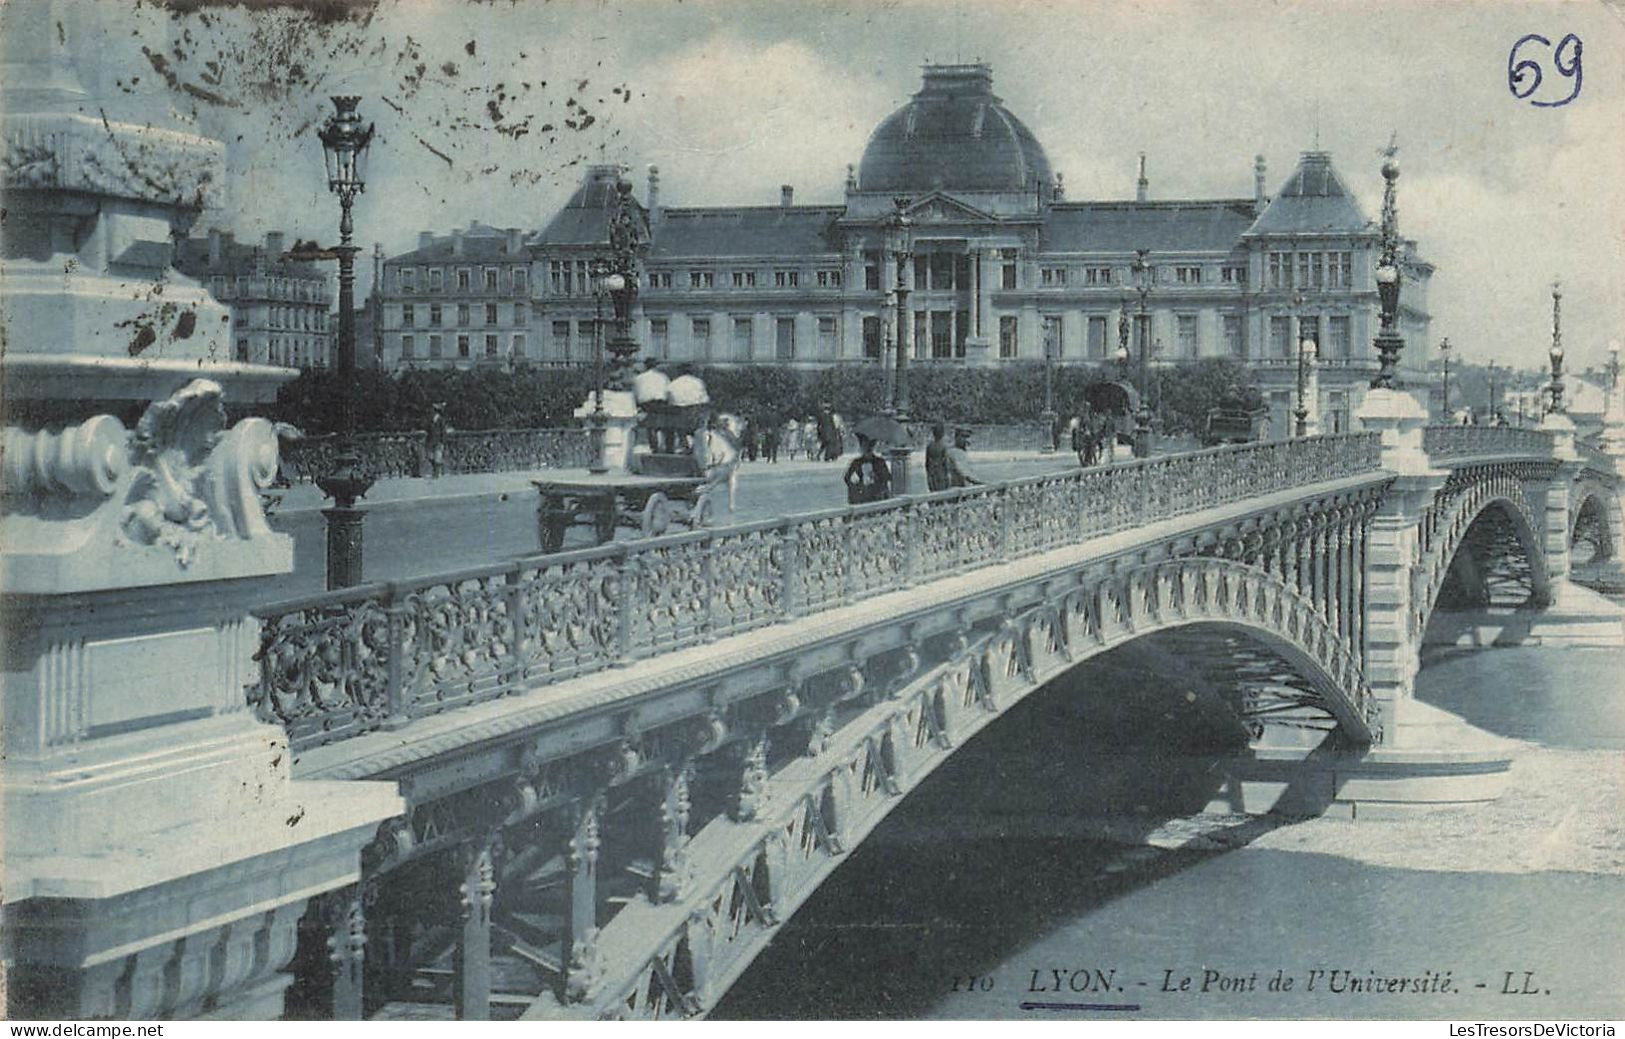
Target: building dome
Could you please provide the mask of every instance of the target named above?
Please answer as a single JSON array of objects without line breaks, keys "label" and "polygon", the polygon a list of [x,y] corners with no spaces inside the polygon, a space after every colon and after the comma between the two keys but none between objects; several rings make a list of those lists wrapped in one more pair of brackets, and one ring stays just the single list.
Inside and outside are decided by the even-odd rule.
[{"label": "building dome", "polygon": [[938,189],[950,191],[1021,191],[1052,183],[1052,170],[1044,150],[1030,130],[1003,106],[991,90],[992,68],[983,64],[965,65],[926,65],[922,87],[910,102],[881,122],[870,138],[859,167],[858,186],[861,191],[922,193]]}]

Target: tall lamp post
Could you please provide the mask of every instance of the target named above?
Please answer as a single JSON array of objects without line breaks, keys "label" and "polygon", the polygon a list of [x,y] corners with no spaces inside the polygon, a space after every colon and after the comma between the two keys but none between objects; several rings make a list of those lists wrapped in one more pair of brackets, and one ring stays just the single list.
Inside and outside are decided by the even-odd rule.
[{"label": "tall lamp post", "polygon": [[[906,212],[911,200],[906,197],[895,197],[893,210],[884,224],[885,248],[895,257],[896,275],[894,292],[896,311],[895,371],[891,381],[888,413],[899,423],[907,423],[910,410],[908,308],[907,267],[913,255],[914,245],[912,222]],[[905,442],[891,445],[887,452],[890,463],[893,493],[900,496],[910,493],[910,445]]]},{"label": "tall lamp post", "polygon": [[356,409],[354,287],[354,259],[358,249],[352,243],[353,228],[352,209],[355,197],[364,190],[365,160],[374,132],[373,124],[363,124],[357,112],[359,96],[335,96],[330,99],[336,108],[317,134],[322,142],[329,190],[337,196],[341,205],[340,244],[324,252],[338,261],[339,279],[338,374],[345,386],[341,405],[342,431],[332,470],[317,480],[318,487],[335,503],[322,511],[326,519],[327,587],[331,590],[359,584],[363,579],[364,562],[363,511],[355,506],[374,482],[361,465],[355,444]]},{"label": "tall lamp post", "polygon": [[1448,337],[1444,337],[1441,341],[1439,346],[1443,368],[1442,397],[1442,420],[1444,424],[1451,424],[1451,416],[1449,390],[1450,358],[1450,343]]},{"label": "tall lamp post", "polygon": [[1315,362],[1317,355],[1317,347],[1312,339],[1304,338],[1300,341],[1297,357],[1297,404],[1294,412],[1295,420],[1295,435],[1300,438],[1307,435],[1307,421],[1309,412],[1308,399],[1308,368]]},{"label": "tall lamp post", "polygon": [[630,181],[621,178],[615,185],[616,197],[609,214],[609,270],[601,284],[612,300],[614,308],[614,334],[608,339],[607,347],[611,355],[610,385],[613,390],[630,391],[633,363],[639,346],[631,333],[631,313],[638,291],[638,259],[646,243]]},{"label": "tall lamp post", "polygon": [[1560,282],[1554,281],[1551,291],[1553,302],[1553,321],[1552,344],[1549,350],[1549,355],[1551,370],[1551,380],[1549,390],[1551,401],[1550,412],[1556,414],[1563,413],[1562,365],[1564,354],[1561,341],[1560,311],[1562,295]]},{"label": "tall lamp post", "polygon": [[1138,249],[1130,270],[1138,297],[1140,404],[1136,416],[1134,455],[1140,458],[1149,457],[1152,446],[1149,369],[1150,338],[1149,334],[1148,301],[1152,279],[1152,268],[1147,259],[1150,250]]},{"label": "tall lamp post", "polygon": [[1609,360],[1607,365],[1608,383],[1608,399],[1605,405],[1605,416],[1613,416],[1618,406],[1621,342],[1615,338],[1608,345]]},{"label": "tall lamp post", "polygon": [[1380,329],[1375,339],[1380,361],[1379,371],[1371,383],[1373,389],[1396,389],[1396,369],[1405,343],[1397,330],[1397,322],[1401,280],[1398,258],[1399,247],[1395,185],[1400,172],[1395,156],[1398,147],[1391,143],[1387,149],[1381,172],[1385,182],[1380,235],[1381,249],[1375,277],[1380,307],[1379,315]]},{"label": "tall lamp post", "polygon": [[604,365],[603,303],[606,295],[614,287],[619,287],[611,281],[621,276],[612,274],[613,268],[611,261],[603,258],[594,258],[588,261],[588,272],[593,281],[595,307],[594,334],[594,408],[589,420],[592,459],[588,468],[590,473],[601,475],[609,471],[604,456],[604,439],[606,435],[606,417],[604,409],[605,376]]},{"label": "tall lamp post", "polygon": [[1494,426],[1497,413],[1496,404],[1497,400],[1496,389],[1496,363],[1492,358],[1488,365],[1488,381],[1485,423]]},{"label": "tall lamp post", "polygon": [[896,269],[895,297],[896,313],[896,345],[895,374],[888,411],[900,422],[907,422],[910,407],[910,393],[908,367],[908,354],[907,301],[909,290],[906,281],[906,268],[913,255],[913,234],[912,223],[906,211],[911,199],[898,197],[894,199],[894,209],[885,222],[885,246],[895,259]]}]

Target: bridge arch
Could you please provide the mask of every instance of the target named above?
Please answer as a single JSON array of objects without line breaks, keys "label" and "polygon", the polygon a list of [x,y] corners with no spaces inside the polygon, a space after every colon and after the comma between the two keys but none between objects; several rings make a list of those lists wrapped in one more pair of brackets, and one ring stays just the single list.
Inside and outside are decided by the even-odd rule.
[{"label": "bridge arch", "polygon": [[1592,554],[1589,562],[1601,562],[1615,558],[1619,547],[1625,542],[1625,518],[1622,514],[1619,497],[1613,490],[1595,479],[1582,479],[1577,482],[1571,503],[1569,530],[1569,542],[1572,548],[1584,544],[1591,546]]},{"label": "bridge arch", "polygon": [[1530,569],[1531,603],[1548,603],[1552,594],[1541,524],[1525,493],[1525,475],[1507,464],[1455,472],[1423,518],[1418,541],[1419,560],[1413,572],[1413,634],[1425,631],[1458,553],[1469,551],[1470,534],[1491,515],[1504,520],[1510,527]]},{"label": "bridge arch", "polygon": [[1186,556],[1124,569],[1067,587],[961,647],[945,662],[916,674],[830,735],[819,753],[790,762],[765,779],[767,811],[749,822],[716,818],[690,838],[686,860],[707,865],[683,897],[667,905],[629,904],[601,931],[600,950],[614,949],[619,970],[603,974],[585,1003],[564,1007],[544,995],[526,1016],[591,1015],[619,1017],[695,1016],[709,1010],[799,907],[910,791],[969,739],[1037,689],[1091,657],[1155,633],[1198,626],[1242,634],[1279,654],[1308,682],[1319,707],[1335,718],[1345,738],[1359,744],[1379,739],[1378,712],[1353,651],[1306,597],[1265,570],[1223,557]]}]

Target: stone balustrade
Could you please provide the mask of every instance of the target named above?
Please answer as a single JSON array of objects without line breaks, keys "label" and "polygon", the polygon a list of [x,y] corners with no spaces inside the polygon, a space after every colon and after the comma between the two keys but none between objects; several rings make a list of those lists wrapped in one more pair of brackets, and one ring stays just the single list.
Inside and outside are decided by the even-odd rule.
[{"label": "stone balustrade", "polygon": [[779,623],[897,590],[1225,504],[1378,471],[1381,462],[1378,434],[1359,433],[1228,446],[733,526],[506,562],[412,581],[373,584],[263,607],[258,677],[247,697],[263,719],[284,725],[296,750],[579,676],[629,661]]}]

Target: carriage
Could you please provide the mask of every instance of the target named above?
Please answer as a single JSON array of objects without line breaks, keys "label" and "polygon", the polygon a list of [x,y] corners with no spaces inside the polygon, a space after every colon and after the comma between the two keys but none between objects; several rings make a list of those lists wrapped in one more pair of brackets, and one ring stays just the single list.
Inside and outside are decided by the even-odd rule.
[{"label": "carriage", "polygon": [[613,541],[620,530],[634,530],[640,537],[659,537],[674,526],[698,529],[709,525],[715,514],[714,496],[720,484],[716,474],[707,472],[702,461],[704,448],[696,449],[695,440],[704,437],[712,418],[709,407],[662,404],[644,406],[638,427],[648,451],[628,451],[626,467],[597,475],[583,470],[568,471],[555,478],[532,480],[539,492],[538,531],[542,552],[559,552],[570,527],[584,526],[592,532],[596,545]]}]

